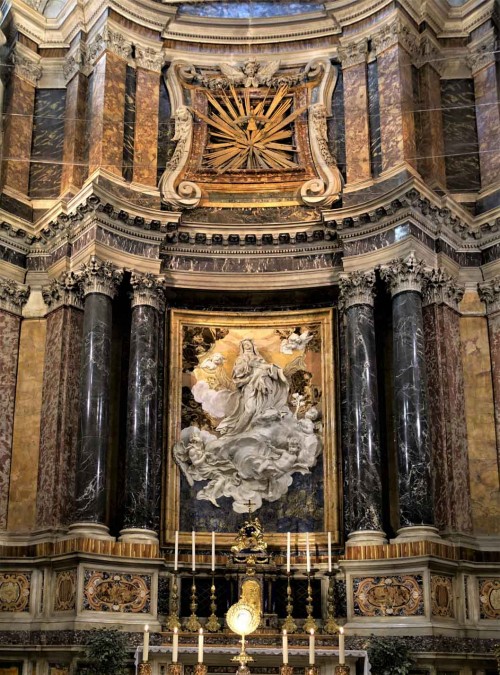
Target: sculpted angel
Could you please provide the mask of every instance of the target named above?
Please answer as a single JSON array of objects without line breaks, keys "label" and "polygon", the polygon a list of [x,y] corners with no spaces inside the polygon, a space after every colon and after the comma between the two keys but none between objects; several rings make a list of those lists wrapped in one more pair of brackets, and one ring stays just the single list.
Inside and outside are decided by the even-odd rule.
[{"label": "sculpted angel", "polygon": [[220,63],[220,70],[230,83],[234,85],[242,85],[246,88],[251,87],[258,87],[263,84],[269,86],[272,78],[278,70],[280,66],[280,60],[273,61],[263,64],[251,59],[242,66],[235,67],[225,63]]}]

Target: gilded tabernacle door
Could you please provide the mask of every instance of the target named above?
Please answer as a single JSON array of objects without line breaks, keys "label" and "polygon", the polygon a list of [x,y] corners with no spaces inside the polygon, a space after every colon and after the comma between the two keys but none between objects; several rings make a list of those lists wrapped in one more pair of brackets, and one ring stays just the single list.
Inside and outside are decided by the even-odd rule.
[{"label": "gilded tabernacle door", "polygon": [[332,313],[330,309],[303,312],[271,313],[221,313],[172,310],[171,317],[167,463],[165,475],[165,542],[172,542],[175,529],[187,534],[196,529],[201,544],[205,535],[208,543],[211,531],[217,531],[220,543],[231,542],[249,508],[265,523],[266,531],[273,534],[273,543],[285,545],[286,533],[301,533],[312,532],[317,543],[326,542],[326,532],[331,531],[333,540],[338,541],[339,495],[337,469]]}]

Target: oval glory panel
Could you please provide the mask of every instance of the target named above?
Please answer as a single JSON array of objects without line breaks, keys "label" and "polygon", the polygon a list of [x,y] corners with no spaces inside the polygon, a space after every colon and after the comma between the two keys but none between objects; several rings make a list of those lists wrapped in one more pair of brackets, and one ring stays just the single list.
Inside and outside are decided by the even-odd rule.
[{"label": "oval glory panel", "polygon": [[410,601],[411,593],[409,589],[400,584],[394,584],[388,585],[384,584],[375,586],[367,590],[366,597],[369,603],[378,608],[392,608],[401,607],[405,605]]}]

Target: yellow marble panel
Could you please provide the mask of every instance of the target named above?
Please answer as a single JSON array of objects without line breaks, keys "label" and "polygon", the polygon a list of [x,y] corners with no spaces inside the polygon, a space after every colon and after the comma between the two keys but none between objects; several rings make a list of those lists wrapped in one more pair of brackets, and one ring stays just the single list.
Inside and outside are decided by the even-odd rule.
[{"label": "yellow marble panel", "polygon": [[468,440],[473,526],[475,534],[500,534],[500,497],[495,428],[490,352],[487,321],[485,317],[464,316],[460,321],[460,327],[465,387],[465,403]]},{"label": "yellow marble panel", "polygon": [[46,330],[46,320],[30,319],[22,321],[21,329],[13,439],[13,450],[8,513],[8,531],[25,531],[34,528],[35,517],[37,482],[39,454],[41,409]]}]

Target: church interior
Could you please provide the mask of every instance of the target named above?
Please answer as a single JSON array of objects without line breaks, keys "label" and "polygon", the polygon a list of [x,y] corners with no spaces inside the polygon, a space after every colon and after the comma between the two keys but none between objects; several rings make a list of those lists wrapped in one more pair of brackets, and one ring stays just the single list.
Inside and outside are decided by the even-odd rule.
[{"label": "church interior", "polygon": [[[497,673],[500,654],[500,132],[499,3],[491,0],[3,0],[0,14],[0,675],[85,675],[90,637],[117,630],[125,639],[126,672],[152,675],[362,675],[489,675]],[[369,660],[373,645],[396,655],[387,671]]]}]

